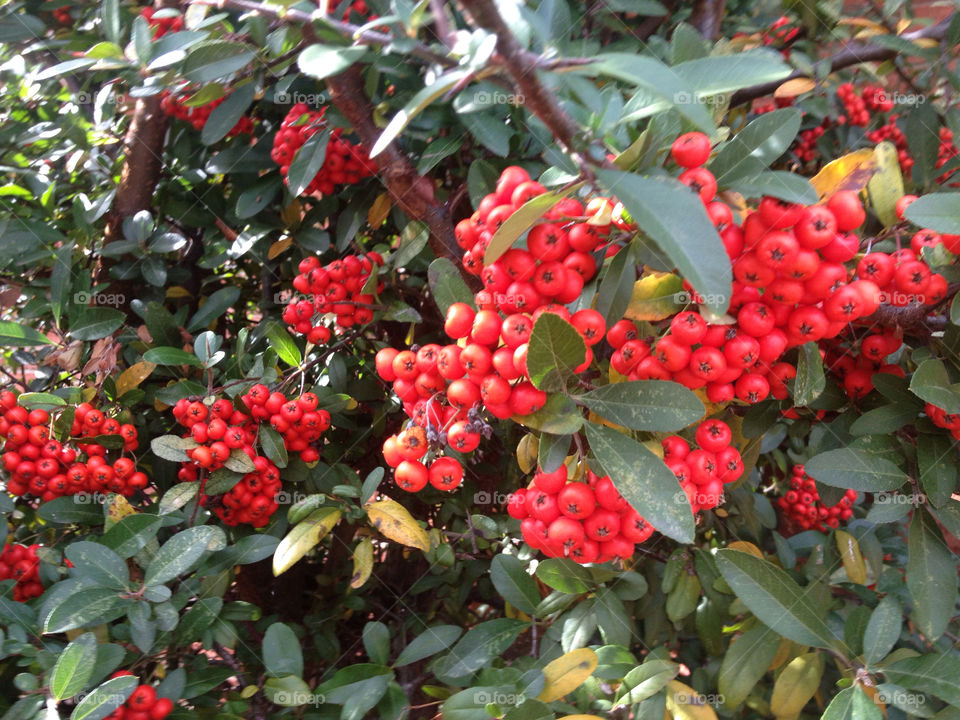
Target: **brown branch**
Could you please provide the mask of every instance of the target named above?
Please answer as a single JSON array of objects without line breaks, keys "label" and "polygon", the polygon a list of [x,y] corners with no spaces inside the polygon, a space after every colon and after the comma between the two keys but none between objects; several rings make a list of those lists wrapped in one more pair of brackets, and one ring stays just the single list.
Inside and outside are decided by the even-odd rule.
[{"label": "brown branch", "polygon": [[715,41],[719,36],[721,24],[726,8],[726,0],[696,0],[689,22],[706,40]]},{"label": "brown branch", "polygon": [[[731,98],[730,107],[735,107],[771,93],[783,83],[791,79],[824,76],[823,67],[828,68],[828,72],[835,72],[854,65],[870,62],[880,62],[892,59],[901,54],[899,50],[862,42],[851,42],[833,56],[816,62],[813,73],[797,71],[783,79],[742,89],[734,93]],[[910,41],[925,39],[934,39],[942,42],[954,15],[950,15],[934,25],[924,29],[902,34],[901,38]]]},{"label": "brown branch", "polygon": [[[457,244],[449,208],[437,200],[433,180],[418,174],[408,158],[399,149],[395,143],[390,143],[377,157],[378,175],[385,184],[392,200],[410,217],[424,221],[430,230],[429,245],[438,257],[447,257],[455,261],[462,257],[462,251]],[[333,103],[349,122],[366,147],[373,147],[382,132],[373,122],[373,107],[363,90],[365,77],[359,66],[353,65],[341,74],[326,79]]]},{"label": "brown branch", "polygon": [[469,12],[475,24],[497,35],[497,50],[502,57],[507,71],[523,96],[523,103],[543,122],[567,152],[573,152],[575,145],[575,139],[579,132],[577,125],[561,106],[557,97],[540,82],[535,73],[538,62],[537,57],[521,47],[500,14],[492,0],[463,0],[462,4]]}]

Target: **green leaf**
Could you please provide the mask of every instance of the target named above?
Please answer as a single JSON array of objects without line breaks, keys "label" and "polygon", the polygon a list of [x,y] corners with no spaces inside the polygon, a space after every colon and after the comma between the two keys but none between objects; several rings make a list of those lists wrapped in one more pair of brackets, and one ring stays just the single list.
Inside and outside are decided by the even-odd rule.
[{"label": "green leaf", "polygon": [[564,463],[570,448],[572,438],[570,434],[556,435],[542,433],[539,441],[537,462],[539,467],[545,472],[550,473],[559,469]]},{"label": "green leaf", "polygon": [[83,496],[67,496],[56,498],[41,505],[37,512],[38,516],[46,521],[58,524],[102,524],[104,519],[100,504],[93,502],[92,498],[97,496],[87,495]]},{"label": "green leaf", "polygon": [[453,683],[458,679],[467,678],[479,670],[487,666],[513,644],[519,634],[529,627],[529,622],[505,618],[501,618],[481,623],[469,630],[452,649],[450,653],[435,665],[435,674],[441,681]]},{"label": "green leaf", "polygon": [[373,663],[384,665],[389,661],[390,647],[390,639],[391,635],[390,630],[384,623],[377,621],[370,621],[365,624],[362,633],[362,640],[368,656]]},{"label": "green leaf", "polygon": [[748,198],[756,198],[769,195],[788,202],[807,204],[817,203],[818,197],[816,190],[806,178],[791,172],[779,171],[760,171],[754,175],[737,177],[729,181],[728,186]]},{"label": "green leaf", "polygon": [[508,602],[516,608],[529,615],[534,614],[535,610],[541,599],[535,581],[526,571],[526,564],[514,556],[501,554],[494,557],[490,569],[491,580],[498,593]]},{"label": "green leaf", "polygon": [[923,400],[939,407],[951,414],[960,413],[960,393],[956,384],[952,384],[946,367],[941,359],[931,358],[921,362],[911,377],[909,388],[911,392]]},{"label": "green leaf", "polygon": [[960,659],[949,653],[938,652],[938,653],[913,657],[898,661],[884,668],[883,673],[887,680],[912,690],[925,692],[935,696],[955,707],[960,706]]},{"label": "green leaf", "polygon": [[675,381],[642,380],[616,383],[599,387],[583,395],[573,397],[576,402],[585,406],[604,419],[633,430],[656,431],[665,432],[679,430],[702,418],[705,411],[702,401],[690,390]]},{"label": "green leaf", "polygon": [[162,523],[160,516],[139,513],[123,517],[100,538],[99,542],[104,546],[111,549],[122,558],[129,558],[139,552],[150,540],[154,539]]},{"label": "green leaf", "polygon": [[708,134],[712,134],[716,128],[705,103],[700,101],[695,90],[676,70],[653,58],[627,53],[606,53],[598,56],[598,62],[580,69],[597,72],[614,77],[622,81],[645,89],[661,102],[671,104],[698,129]]},{"label": "green leaf", "polygon": [[162,585],[185,573],[197,563],[206,551],[208,545],[214,534],[214,527],[199,526],[186,529],[176,534],[162,545],[146,569],[144,576],[144,585]]},{"label": "green leaf", "polygon": [[446,316],[449,307],[456,302],[462,302],[472,305],[474,299],[473,294],[464,281],[456,265],[450,260],[446,258],[438,258],[430,264],[428,271],[428,281],[432,295],[436,302],[442,316]]},{"label": "green leaf", "polygon": [[259,431],[259,438],[261,446],[268,459],[269,459],[279,468],[285,468],[288,463],[288,455],[283,438],[278,431],[267,425],[261,425]]},{"label": "green leaf", "polygon": [[132,601],[122,599],[117,590],[101,587],[87,587],[67,596],[59,605],[55,606],[45,620],[43,631],[46,634],[58,633],[77,628],[105,623],[124,614]]},{"label": "green leaf", "polygon": [[948,504],[956,488],[957,468],[955,463],[952,438],[948,435],[919,434],[917,438],[917,461],[920,481],[927,498],[934,507],[940,507]]},{"label": "green leaf", "polygon": [[589,571],[580,565],[568,559],[562,558],[550,558],[539,562],[535,574],[543,583],[554,589],[567,594],[582,594],[590,591],[594,584],[593,579]]},{"label": "green leaf", "polygon": [[908,540],[909,557],[906,569],[906,582],[913,599],[913,618],[922,633],[932,642],[939,638],[945,631],[955,610],[957,598],[957,573],[953,555],[944,542],[942,534],[933,518],[924,509],[917,509],[910,524]]},{"label": "green leaf", "polygon": [[70,544],[66,549],[64,554],[73,564],[72,574],[89,579],[102,586],[121,590],[127,588],[130,582],[129,573],[125,560],[118,554],[101,544],[88,541],[78,541]]},{"label": "green leaf", "polygon": [[793,70],[778,52],[766,49],[756,49],[729,55],[713,56],[681,63],[673,67],[673,71],[690,85],[698,95],[717,95],[764,83],[786,78]]},{"label": "green leaf", "polygon": [[292,367],[298,367],[302,361],[302,356],[299,348],[290,334],[284,327],[277,322],[272,321],[267,324],[266,332],[266,336],[272,349],[276,352],[279,358]]},{"label": "green leaf", "polygon": [[586,360],[586,345],[581,335],[570,323],[554,313],[544,313],[537,320],[530,335],[527,362],[528,373],[534,386],[546,392],[557,392],[563,390],[567,380],[575,375],[575,369]]},{"label": "green leaf", "polygon": [[893,648],[899,638],[901,632],[903,611],[899,601],[892,595],[888,595],[880,601],[871,614],[863,639],[864,651],[864,657],[868,665],[875,665],[884,659]]},{"label": "green leaf", "polygon": [[729,140],[720,146],[708,167],[715,175],[719,185],[724,185],[734,178],[755,175],[757,171],[765,169],[785,152],[799,131],[802,117],[800,110],[793,108],[783,108],[762,115],[752,121]]},{"label": "green leaf", "polygon": [[604,318],[608,327],[623,318],[630,304],[637,273],[637,268],[633,258],[633,244],[617,251],[611,260],[609,266],[604,273],[597,292],[595,308]]},{"label": "green leaf", "polygon": [[821,720],[882,720],[884,716],[877,704],[867,696],[859,686],[854,686],[843,689],[835,695],[821,717]]},{"label": "green leaf", "polygon": [[263,689],[264,696],[272,703],[286,707],[294,707],[305,705],[313,700],[316,696],[312,693],[309,685],[299,677],[292,675],[281,678],[268,678],[264,684]]},{"label": "green leaf", "polygon": [[77,319],[71,321],[70,334],[74,339],[86,341],[95,340],[108,336],[122,326],[126,317],[124,313],[118,309],[108,308],[91,307],[83,310]]},{"label": "green leaf", "polygon": [[809,459],[805,465],[808,475],[823,483],[835,487],[867,492],[874,492],[896,489],[908,480],[906,476],[893,462],[866,451],[850,447],[823,452]]},{"label": "green leaf", "polygon": [[931,229],[939,233],[960,234],[960,192],[934,193],[922,196],[911,203],[904,212],[905,218],[919,227]]},{"label": "green leaf", "polygon": [[194,46],[189,52],[182,68],[182,74],[188,80],[194,83],[201,84],[229,76],[247,66],[257,54],[240,43],[221,41],[212,41]]},{"label": "green leaf", "polygon": [[256,83],[250,82],[245,85],[236,88],[223,102],[212,110],[201,132],[201,142],[205,145],[210,145],[224,139],[246,112],[254,100],[256,89]]},{"label": "green leaf", "polygon": [[199,482],[189,482],[185,483],[178,483],[165,492],[159,503],[159,513],[162,515],[168,514],[184,506],[192,500],[198,495],[199,487]]},{"label": "green leaf", "polygon": [[67,646],[58,657],[50,675],[49,684],[51,694],[58,702],[72,697],[84,689],[92,676],[97,653],[97,639],[93,633],[84,633],[71,642]]},{"label": "green leaf", "polygon": [[434,83],[423,88],[414,95],[403,108],[390,121],[375,143],[370,152],[370,157],[376,157],[394,140],[411,121],[427,107],[454,87],[462,80],[470,75],[474,71],[465,68],[449,71],[436,79]]},{"label": "green leaf", "polygon": [[41,333],[23,323],[11,321],[6,321],[0,320],[0,346],[7,347],[31,347],[46,344],[53,344],[53,342]]},{"label": "green leaf", "polygon": [[797,643],[816,647],[831,648],[837,644],[837,640],[824,621],[822,609],[809,594],[810,588],[801,588],[786,572],[767,561],[737,550],[721,549],[716,554],[718,567],[725,581],[751,612],[764,624]]},{"label": "green leaf", "polygon": [[184,438],[174,435],[164,435],[151,439],[151,450],[157,456],[171,462],[189,462],[190,458],[186,454],[186,450],[198,447],[199,445],[192,437]]},{"label": "green leaf", "polygon": [[462,630],[459,626],[451,625],[439,625],[428,628],[406,646],[393,664],[393,667],[402,667],[432,656],[450,647],[462,634]]},{"label": "green leaf", "polygon": [[106,38],[111,42],[119,45],[122,41],[121,33],[122,31],[122,24],[118,0],[105,0],[100,7],[100,12],[103,31]]},{"label": "green leaf", "polygon": [[584,420],[579,409],[569,397],[561,394],[549,395],[543,408],[532,414],[514,418],[515,421],[529,428],[552,434],[571,434],[580,430],[583,424]]},{"label": "green leaf", "polygon": [[695,522],[689,502],[675,475],[661,460],[642,444],[610,428],[592,423],[586,423],[586,435],[592,451],[604,474],[610,476],[619,492],[636,511],[659,532],[681,543],[692,543],[695,536]]},{"label": "green leaf", "polygon": [[120,676],[106,681],[94,690],[86,695],[81,702],[77,704],[70,716],[70,720],[103,720],[115,710],[124,704],[139,684],[139,679],[134,676]]},{"label": "green leaf", "polygon": [[797,371],[794,388],[794,402],[797,407],[803,407],[808,405],[818,398],[826,386],[826,382],[819,347],[816,342],[807,342],[800,347],[798,358]]},{"label": "green leaf", "polygon": [[174,347],[157,347],[146,351],[143,356],[143,360],[158,365],[166,366],[189,365],[197,367],[202,367],[202,363],[196,355]]},{"label": "green leaf", "polygon": [[729,304],[732,278],[730,262],[717,232],[707,215],[702,202],[688,187],[672,179],[648,178],[633,174],[610,170],[597,170],[597,177],[602,186],[620,199],[640,229],[653,239],[698,293],[704,297],[707,306],[716,312],[724,312]]},{"label": "green leaf", "polygon": [[50,393],[36,392],[29,392],[18,395],[17,404],[27,409],[42,408],[51,409],[55,407],[62,407],[67,405],[66,401],[61,397]]},{"label": "green leaf", "polygon": [[51,294],[51,308],[55,322],[59,327],[63,305],[68,301],[72,283],[71,273],[72,269],[72,259],[74,248],[74,242],[70,241],[62,245],[56,252],[54,258],[54,264],[51,274],[50,282]]},{"label": "green leaf", "polygon": [[314,44],[309,46],[300,53],[297,63],[299,68],[304,74],[317,79],[323,79],[342,72],[360,60],[367,52],[367,48],[363,46],[327,46],[319,44]]},{"label": "green leaf", "polygon": [[291,194],[295,197],[299,197],[312,182],[323,165],[326,157],[326,153],[330,137],[330,129],[323,129],[312,136],[303,144],[290,164],[288,175],[288,183]]},{"label": "green leaf", "polygon": [[289,675],[300,677],[303,673],[303,660],[300,640],[290,627],[277,621],[269,626],[263,638],[263,657],[265,669],[268,676],[277,678]]},{"label": "green leaf", "polygon": [[512,213],[495,232],[484,254],[484,264],[489,265],[495,262],[526,232],[541,218],[561,200],[569,194],[570,190],[563,192],[548,192],[531,198]]},{"label": "green leaf", "polygon": [[219,289],[210,295],[202,306],[190,320],[187,326],[188,331],[193,332],[205,327],[221,316],[239,299],[241,292],[241,287],[232,286]]},{"label": "green leaf", "polygon": [[766,672],[777,653],[780,643],[780,636],[762,623],[757,623],[731,642],[720,666],[717,682],[718,691],[724,698],[724,705],[732,710],[740,706]]},{"label": "green leaf", "polygon": [[640,703],[661,691],[679,672],[679,666],[675,663],[649,656],[647,660],[627,673],[615,695],[615,707],[629,706]]},{"label": "green leaf", "polygon": [[429,239],[429,229],[425,222],[414,220],[405,226],[400,235],[398,250],[393,255],[390,260],[394,268],[404,267],[420,254]]},{"label": "green leaf", "polygon": [[[236,200],[236,213],[238,218],[245,219],[253,217],[273,202],[282,186],[281,180],[276,176],[268,175],[252,184],[239,193]],[[239,248],[238,253],[243,255],[259,237],[255,234],[244,231],[240,235],[233,245]],[[291,164],[291,171],[296,171]]]}]

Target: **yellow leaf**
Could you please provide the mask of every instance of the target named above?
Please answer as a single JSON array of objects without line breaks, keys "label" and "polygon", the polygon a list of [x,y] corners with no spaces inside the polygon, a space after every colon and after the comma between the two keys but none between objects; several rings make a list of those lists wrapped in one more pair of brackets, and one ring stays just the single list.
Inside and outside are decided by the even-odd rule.
[{"label": "yellow leaf", "polygon": [[163,412],[167,410],[170,406],[163,403],[159,400],[155,398],[154,403],[155,409],[159,412]]},{"label": "yellow leaf", "polygon": [[145,361],[140,361],[122,372],[116,379],[116,397],[121,397],[128,391],[136,387],[151,374],[156,367],[156,364]]},{"label": "yellow leaf", "polygon": [[824,668],[820,652],[812,652],[794,658],[783,670],[775,681],[770,704],[771,710],[777,717],[789,717],[799,714],[818,689]]},{"label": "yellow leaf", "polygon": [[373,546],[370,538],[366,537],[361,540],[354,551],[353,556],[353,572],[350,583],[350,587],[355,589],[359,588],[365,584],[369,578],[372,572],[373,562]]},{"label": "yellow leaf", "polygon": [[681,278],[671,273],[659,272],[653,272],[646,275],[635,282],[630,302],[625,313],[626,318],[642,321],[656,321],[669,317],[677,312],[678,306],[684,304],[682,299],[678,302],[677,294],[682,294],[683,288]]},{"label": "yellow leaf", "polygon": [[598,657],[594,651],[588,648],[582,648],[569,652],[547,664],[543,669],[546,682],[544,688],[536,698],[546,704],[558,700],[581,686],[597,667],[598,663]]},{"label": "yellow leaf", "polygon": [[717,720],[717,716],[713,707],[707,703],[704,697],[694,689],[676,680],[671,680],[667,685],[666,708],[674,720]]},{"label": "yellow leaf", "polygon": [[93,387],[87,387],[82,390],[81,395],[83,401],[88,402],[92,401],[96,396],[97,392],[97,388]]},{"label": "yellow leaf", "polygon": [[359,404],[355,399],[351,397],[347,402],[344,408],[346,410],[353,410],[357,408]]},{"label": "yellow leaf", "polygon": [[429,537],[427,533],[404,507],[392,499],[385,499],[367,506],[366,510],[369,518],[374,527],[382,534],[389,539],[407,546],[429,551],[430,547]]},{"label": "yellow leaf", "polygon": [[810,78],[794,78],[781,84],[774,92],[774,98],[792,98],[811,91],[816,88],[816,82]]},{"label": "yellow leaf", "polygon": [[758,558],[763,559],[763,553],[757,546],[752,543],[745,541],[738,541],[740,540],[729,543],[728,548],[751,554]]},{"label": "yellow leaf", "polygon": [[859,192],[865,187],[876,170],[876,163],[873,149],[865,148],[845,155],[827,164],[810,181],[821,198],[826,198],[841,190],[854,190]]},{"label": "yellow leaf", "polygon": [[940,41],[933,38],[917,38],[912,41],[916,46],[923,48],[930,48],[939,47]]},{"label": "yellow leaf", "polygon": [[[712,403],[707,397],[705,388],[700,387],[693,390],[694,394],[699,398],[704,405],[705,409],[704,417],[707,417],[721,413],[726,408],[726,404],[722,404]],[[702,419],[697,421],[698,424]]]},{"label": "yellow leaf", "polygon": [[171,286],[166,289],[165,296],[168,298],[179,298],[190,297],[191,293],[185,288],[181,286]]},{"label": "yellow leaf", "polygon": [[894,144],[887,140],[878,144],[873,151],[877,169],[876,174],[868,181],[867,188],[871,204],[877,216],[886,227],[890,227],[898,223],[895,209],[896,203],[905,193],[903,179],[897,150]]},{"label": "yellow leaf", "polygon": [[386,218],[391,208],[392,204],[388,193],[384,192],[379,195],[374,201],[368,211],[367,221],[370,226],[375,229],[380,227]]},{"label": "yellow leaf", "polygon": [[257,693],[260,689],[257,685],[253,684],[245,686],[240,694],[243,699],[248,699]]},{"label": "yellow leaf", "polygon": [[780,667],[790,659],[793,655],[797,654],[795,646],[793,642],[786,638],[781,638],[777,651],[768,668],[769,671],[775,670]]},{"label": "yellow leaf", "polygon": [[522,472],[526,474],[532,473],[537,466],[539,441],[535,435],[528,433],[519,441],[516,452],[516,456],[518,464]]},{"label": "yellow leaf", "polygon": [[138,513],[130,504],[126,498],[117,494],[113,494],[107,509],[107,516],[105,520],[105,530],[109,530],[114,525],[124,517]]},{"label": "yellow leaf", "polygon": [[838,529],[835,534],[837,547],[849,580],[854,583],[865,585],[867,580],[865,563],[857,540],[847,532]]},{"label": "yellow leaf", "polygon": [[504,613],[507,618],[528,621],[532,620],[530,616],[524,613],[506,601],[504,604]]},{"label": "yellow leaf", "polygon": [[271,245],[268,251],[268,259],[272,260],[279,256],[291,246],[293,242],[292,236],[286,236],[271,244]]},{"label": "yellow leaf", "polygon": [[888,34],[888,30],[881,24],[865,18],[857,17],[849,17],[847,18],[843,18],[837,22],[837,25],[846,25],[865,28],[872,30],[876,34]]},{"label": "yellow leaf", "polygon": [[300,225],[303,215],[302,206],[299,200],[295,199],[281,211],[281,219],[286,227],[295,228]]},{"label": "yellow leaf", "polygon": [[81,635],[88,632],[93,632],[96,638],[98,643],[108,643],[110,640],[108,627],[104,624],[102,624],[91,628],[79,628],[68,630],[65,632],[67,639],[71,642]]},{"label": "yellow leaf", "polygon": [[316,509],[309,516],[299,523],[285,536],[276,549],[273,559],[273,574],[278,576],[290,568],[325,537],[339,520],[341,515],[339,510],[330,507]]}]

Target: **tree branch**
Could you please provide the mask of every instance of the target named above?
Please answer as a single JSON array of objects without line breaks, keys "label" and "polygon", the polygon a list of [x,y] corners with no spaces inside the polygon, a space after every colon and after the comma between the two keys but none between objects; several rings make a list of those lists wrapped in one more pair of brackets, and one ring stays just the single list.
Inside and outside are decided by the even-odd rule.
[{"label": "tree branch", "polygon": [[689,22],[707,40],[714,41],[718,38],[722,21],[726,7],[726,0],[696,0]]},{"label": "tree branch", "polygon": [[[457,244],[448,206],[437,201],[433,182],[427,177],[420,176],[409,160],[398,148],[395,143],[390,143],[377,157],[378,175],[385,184],[392,200],[410,217],[424,221],[430,230],[429,244],[437,257],[446,257],[457,261],[462,255],[462,251]],[[369,148],[375,144],[381,133],[372,120],[373,107],[363,91],[364,77],[358,65],[353,65],[341,74],[326,79],[333,103],[349,122],[365,146]]]},{"label": "tree branch", "polygon": [[577,125],[561,106],[555,95],[541,84],[535,73],[539,63],[538,58],[521,47],[500,14],[492,0],[462,0],[462,4],[469,12],[475,24],[497,35],[497,49],[504,61],[506,69],[523,96],[523,102],[547,127],[567,152],[574,152],[574,139],[580,133]]},{"label": "tree branch", "polygon": [[[902,53],[898,50],[863,42],[851,42],[830,58],[825,58],[815,63],[813,73],[796,71],[786,78],[742,89],[734,93],[731,98],[730,107],[735,107],[771,93],[784,82],[792,79],[809,77],[811,75],[818,77],[855,65],[870,62],[879,62],[895,58]],[[901,38],[907,40],[931,39],[943,41],[954,15],[950,15],[934,25],[924,29],[902,34]],[[824,66],[828,67],[828,72],[821,74]]]}]

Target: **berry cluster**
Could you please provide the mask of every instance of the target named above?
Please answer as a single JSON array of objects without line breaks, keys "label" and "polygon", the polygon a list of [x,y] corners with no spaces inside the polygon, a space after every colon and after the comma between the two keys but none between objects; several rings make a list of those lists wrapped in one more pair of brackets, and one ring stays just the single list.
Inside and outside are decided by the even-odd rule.
[{"label": "berry cluster", "polygon": [[73,418],[67,439],[62,443],[51,435],[51,414],[46,410],[37,408],[29,411],[18,405],[17,394],[5,390],[0,396],[0,435],[3,439],[2,465],[11,474],[6,484],[7,492],[19,496],[32,495],[46,501],[62,496],[84,493],[113,492],[128,497],[147,486],[148,480],[145,474],[136,470],[136,463],[128,457],[119,457],[110,464],[106,459],[107,449],[99,443],[85,441],[103,436],[119,435],[124,439],[124,452],[132,452],[138,447],[137,430],[133,425],[121,423],[85,402],[73,409]]},{"label": "berry cluster", "polygon": [[872,378],[875,373],[893,374],[903,378],[905,374],[900,365],[885,362],[886,357],[897,351],[902,345],[902,339],[895,331],[889,330],[881,333],[871,333],[847,342],[833,344],[827,351],[824,358],[824,367],[838,376],[848,397],[858,399],[869,393],[874,387]]},{"label": "berry cluster", "polygon": [[909,173],[912,169],[914,162],[908,148],[906,136],[897,124],[898,115],[891,115],[885,123],[873,130],[866,133],[866,138],[873,143],[879,143],[885,141],[890,141],[895,145],[901,170],[905,173]]},{"label": "berry cluster", "polygon": [[557,203],[528,233],[526,249],[512,248],[490,265],[484,266],[483,257],[496,230],[523,204],[547,191],[540,183],[531,180],[528,173],[521,167],[508,167],[501,173],[494,192],[483,198],[472,216],[459,222],[455,229],[456,241],[465,251],[462,262],[467,272],[481,277],[486,293],[484,302],[477,302],[481,308],[488,306],[506,313],[532,313],[540,307],[554,303],[565,305],[580,297],[584,285],[596,274],[596,262],[591,253],[604,244],[611,227],[611,216],[608,199],[598,198],[585,208],[577,199],[566,198]]},{"label": "berry cluster", "polygon": [[507,507],[510,516],[520,520],[523,539],[532,547],[550,557],[567,557],[581,564],[606,562],[618,557],[626,559],[633,555],[635,545],[647,541],[655,530],[620,494],[609,476],[600,477],[591,471],[586,471],[587,482],[568,481],[568,467],[562,466],[552,473],[536,472],[529,486],[510,495]]},{"label": "berry cluster", "polygon": [[69,7],[62,7],[53,11],[53,17],[56,22],[64,26],[68,26],[73,23],[73,19]]},{"label": "berry cluster", "polygon": [[[479,416],[475,408],[442,406],[439,401],[431,399],[420,404],[412,422],[400,432],[387,438],[382,447],[384,458],[388,465],[394,469],[394,478],[398,487],[412,493],[424,489],[428,483],[439,490],[451,491],[459,487],[463,477],[463,467],[455,458],[439,454],[444,446],[461,453],[469,453],[477,448],[482,435],[489,437],[493,430]],[[385,356],[378,356],[380,360],[392,354],[388,352]]]},{"label": "berry cluster", "polygon": [[169,14],[169,10],[164,10],[165,16],[156,17],[157,10],[153,6],[148,6],[141,9],[140,15],[147,20],[149,26],[154,29],[154,38],[157,39],[170,32],[177,32],[183,29],[183,19],[179,14],[175,15]]},{"label": "berry cluster", "polygon": [[843,83],[836,90],[837,96],[843,105],[846,113],[838,116],[836,120],[837,124],[842,125],[849,123],[850,125],[864,127],[869,124],[873,112],[888,112],[893,109],[894,105],[893,101],[881,86],[868,85],[864,86],[859,94],[852,83]]},{"label": "berry cluster", "polygon": [[0,552],[0,581],[11,579],[15,580],[13,595],[14,601],[23,602],[43,594],[44,588],[40,581],[38,572],[39,562],[37,551],[40,546],[36,544],[27,546],[19,544],[7,544]]},{"label": "berry cluster", "polygon": [[836,505],[829,507],[823,503],[817,490],[815,480],[806,474],[804,466],[799,464],[793,467],[789,490],[775,502],[780,509],[781,531],[783,535],[788,536],[807,530],[816,530],[827,533],[828,528],[838,528],[841,522],[853,517],[852,506],[858,495],[855,490],[847,490],[844,496]]},{"label": "berry cluster", "polygon": [[[317,345],[329,342],[332,332],[323,322],[323,315],[333,314],[337,327],[344,328],[368,324],[373,318],[374,294],[363,292],[375,267],[384,265],[380,253],[370,252],[365,255],[350,255],[322,266],[316,257],[307,257],[299,263],[299,274],[293,279],[293,287],[303,296],[290,302],[285,308],[282,315],[284,321],[297,333],[306,335],[309,342]],[[384,284],[379,281],[375,290],[380,293]]]},{"label": "berry cluster", "polygon": [[[377,165],[362,145],[355,144],[342,137],[343,128],[334,128],[330,135],[323,165],[305,190],[307,194],[317,193],[329,195],[335,192],[336,186],[355,184],[377,172]],[[282,122],[280,130],[275,135],[271,157],[280,167],[281,174],[287,179],[291,163],[304,143],[327,125],[324,116],[325,108],[311,112],[305,103],[297,103],[290,110]]]},{"label": "berry cluster", "polygon": [[[177,94],[165,93],[161,102],[161,108],[165,114],[191,124],[197,130],[202,130],[213,110],[225,101],[229,95],[222,97],[199,106],[190,106],[186,104],[187,98],[185,94]],[[228,137],[235,137],[241,134],[253,134],[254,127],[252,119],[248,116],[242,116],[228,133]]]},{"label": "berry cluster", "polygon": [[766,46],[774,46],[784,48],[789,47],[798,36],[800,29],[798,26],[793,24],[793,20],[787,16],[781,16],[771,24],[769,29],[762,31],[762,43]]},{"label": "berry cluster", "polygon": [[[139,685],[127,699],[125,703],[108,715],[104,720],[163,720],[174,710],[174,704],[170,699],[158,697],[155,689],[149,685]],[[111,678],[126,676],[133,676],[132,672],[124,670],[112,673]]]},{"label": "berry cluster", "polygon": [[210,506],[227,525],[245,523],[262,528],[277,509],[276,495],[281,489],[279,469],[256,450],[260,422],[266,422],[280,434],[288,451],[299,454],[303,462],[314,462],[320,458],[315,445],[330,425],[330,413],[318,406],[318,398],[311,392],[290,400],[280,392],[271,393],[267,386],[257,383],[241,399],[251,414],[238,410],[229,399],[221,398],[208,405],[201,401],[179,400],[173,408],[173,413],[178,422],[190,431],[184,437],[191,437],[199,445],[186,451],[190,461],[181,465],[177,478],[184,482],[195,482],[202,479],[202,471],[213,472],[223,467],[234,451],[241,451],[254,463],[255,470],[244,475],[231,490],[217,500],[203,494],[201,503]]},{"label": "berry cluster", "polygon": [[930,403],[926,403],[924,411],[929,418],[937,426],[949,430],[955,440],[960,440],[960,415],[956,414],[948,413],[943,409]]},{"label": "berry cluster", "polygon": [[[342,21],[350,21],[352,15],[366,22],[370,22],[379,18],[379,14],[371,13],[370,9],[365,0],[355,0],[346,7],[342,15]],[[331,3],[328,7],[328,11],[335,7],[336,3]]]},{"label": "berry cluster", "polygon": [[699,424],[693,437],[697,446],[694,450],[685,439],[676,435],[669,436],[662,441],[665,462],[677,478],[689,501],[694,514],[702,510],[716,508],[723,500],[723,485],[734,482],[742,476],[744,467],[739,451],[731,445],[732,435],[730,427],[722,420],[710,419]]}]

